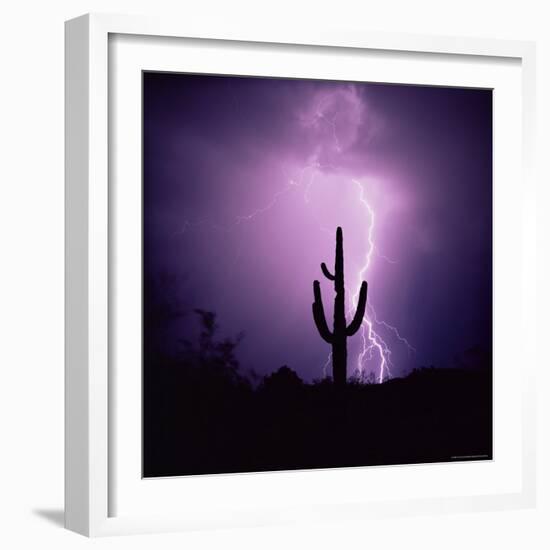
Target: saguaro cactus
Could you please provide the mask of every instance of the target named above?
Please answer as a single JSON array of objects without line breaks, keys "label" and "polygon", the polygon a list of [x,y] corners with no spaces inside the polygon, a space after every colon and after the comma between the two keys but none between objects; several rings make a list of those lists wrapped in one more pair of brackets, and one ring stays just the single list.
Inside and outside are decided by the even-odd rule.
[{"label": "saguaro cactus", "polygon": [[333,379],[336,385],[345,385],[347,380],[347,338],[354,335],[361,326],[365,313],[367,298],[367,282],[363,281],[361,285],[356,312],[352,322],[347,326],[345,312],[344,260],[343,255],[343,238],[342,229],[338,227],[336,233],[336,250],[334,274],[330,273],[325,263],[321,263],[321,269],[326,278],[334,282],[335,293],[333,329],[331,333],[328,327],[323,306],[319,281],[315,280],[313,284],[314,296],[314,301],[312,305],[314,321],[321,337],[332,346],[332,359]]}]

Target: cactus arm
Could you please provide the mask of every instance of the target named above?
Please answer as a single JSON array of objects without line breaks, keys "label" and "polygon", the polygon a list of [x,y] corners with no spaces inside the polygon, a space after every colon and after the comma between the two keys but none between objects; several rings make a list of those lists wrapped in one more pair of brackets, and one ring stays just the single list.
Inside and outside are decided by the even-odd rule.
[{"label": "cactus arm", "polygon": [[332,334],[328,328],[325,317],[324,311],[322,305],[314,302],[312,306],[313,310],[313,314],[315,323],[321,337],[328,343],[333,343],[333,339]]},{"label": "cactus arm", "polygon": [[363,281],[361,286],[357,308],[355,315],[352,322],[350,324],[346,329],[346,335],[351,336],[355,334],[360,328],[364,318],[366,308],[367,296],[367,291],[368,287],[367,282]]},{"label": "cactus arm", "polygon": [[328,343],[333,343],[333,336],[328,327],[322,301],[319,281],[314,281],[313,285],[314,289],[314,301],[312,305],[313,315],[315,323],[321,337]]},{"label": "cactus arm", "polygon": [[321,269],[326,278],[332,281],[336,280],[335,279],[335,276],[330,273],[325,263],[322,263],[321,265]]}]

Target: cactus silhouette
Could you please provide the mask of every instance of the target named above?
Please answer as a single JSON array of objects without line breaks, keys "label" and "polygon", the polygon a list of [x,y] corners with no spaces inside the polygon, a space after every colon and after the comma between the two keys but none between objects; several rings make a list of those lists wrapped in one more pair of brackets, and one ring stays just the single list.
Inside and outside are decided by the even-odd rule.
[{"label": "cactus silhouette", "polygon": [[334,319],[332,333],[328,327],[323,306],[319,281],[315,280],[313,284],[314,300],[312,307],[314,320],[321,337],[332,346],[332,359],[333,379],[335,384],[341,386],[345,385],[347,380],[347,338],[354,335],[361,326],[365,313],[367,298],[367,282],[363,281],[361,285],[357,307],[354,318],[350,324],[346,324],[345,307],[344,262],[343,251],[343,235],[341,227],[338,227],[336,233],[336,250],[334,274],[330,273],[325,263],[321,263],[321,269],[326,278],[334,282],[335,293],[334,308]]}]

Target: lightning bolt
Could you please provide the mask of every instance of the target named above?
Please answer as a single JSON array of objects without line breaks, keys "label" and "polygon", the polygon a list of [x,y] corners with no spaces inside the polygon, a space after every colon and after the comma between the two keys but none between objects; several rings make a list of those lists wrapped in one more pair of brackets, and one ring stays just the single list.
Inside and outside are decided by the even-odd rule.
[{"label": "lightning bolt", "polygon": [[235,223],[240,224],[249,221],[266,212],[272,209],[276,204],[280,198],[282,196],[286,194],[294,188],[300,185],[300,183],[290,179],[284,187],[275,193],[270,201],[265,205],[246,215],[238,216]]},{"label": "lightning bolt", "polygon": [[[379,321],[372,303],[368,300],[366,313],[361,327],[362,349],[358,356],[356,368],[358,378],[363,381],[365,377],[365,362],[378,356],[379,360],[378,367],[378,382],[382,383],[385,379],[391,378],[393,365],[391,357],[392,353],[390,347],[381,335],[374,328],[375,324],[384,326],[394,334],[398,340],[406,346],[410,353],[416,352],[415,348],[400,334],[397,328],[384,321]],[[374,237],[375,213],[367,201],[363,184],[358,180],[352,179],[353,183],[358,187],[360,203],[366,211],[367,227],[367,248],[363,264],[359,271],[357,285],[355,291],[352,295],[349,315],[357,306],[361,283],[366,279],[366,275],[371,263],[373,254],[375,250]]]}]

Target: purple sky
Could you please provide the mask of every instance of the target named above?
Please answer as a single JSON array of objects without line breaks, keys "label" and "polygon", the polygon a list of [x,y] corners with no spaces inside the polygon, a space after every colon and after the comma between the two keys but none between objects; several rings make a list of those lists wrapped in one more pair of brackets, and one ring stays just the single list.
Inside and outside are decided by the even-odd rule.
[{"label": "purple sky", "polygon": [[[151,275],[171,273],[178,281],[171,292],[189,311],[196,307],[217,312],[221,335],[246,334],[238,353],[242,366],[264,374],[286,364],[307,380],[321,377],[330,348],[320,337],[311,317],[312,280],[321,280],[325,310],[332,327],[333,286],[321,275],[320,262],[333,266],[336,226],[343,226],[346,281],[349,299],[359,287],[362,269],[369,284],[369,320],[375,332],[363,360],[364,373],[380,373],[381,356],[374,342],[386,347],[384,354],[393,375],[403,375],[416,365],[450,365],[456,356],[475,346],[491,348],[492,273],[492,92],[487,90],[275,79],[144,73],[144,234],[145,272]],[[171,338],[194,338],[197,320],[191,313],[172,325]],[[348,342],[348,372],[352,375],[363,347],[361,333]],[[397,337],[407,339],[414,351]],[[363,326],[369,344],[367,323]]]}]

